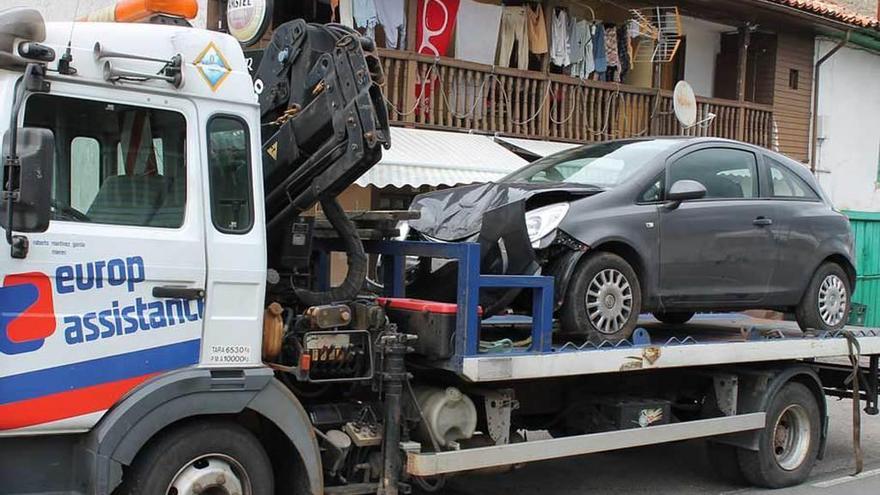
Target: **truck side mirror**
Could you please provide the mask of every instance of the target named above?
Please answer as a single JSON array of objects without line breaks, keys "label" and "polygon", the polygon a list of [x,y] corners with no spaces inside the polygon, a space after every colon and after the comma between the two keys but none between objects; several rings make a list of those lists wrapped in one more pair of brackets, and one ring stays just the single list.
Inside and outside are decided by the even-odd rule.
[{"label": "truck side mirror", "polygon": [[[9,229],[8,220],[9,203],[6,197],[10,179],[12,183],[13,203],[12,230],[20,232],[43,232],[48,229],[50,217],[51,192],[54,160],[54,135],[51,130],[39,128],[18,128],[17,133],[17,150],[21,166],[16,170],[4,166],[2,187],[3,199],[0,203],[0,224],[5,229]],[[4,133],[3,144],[4,154],[8,154],[12,130]]]}]

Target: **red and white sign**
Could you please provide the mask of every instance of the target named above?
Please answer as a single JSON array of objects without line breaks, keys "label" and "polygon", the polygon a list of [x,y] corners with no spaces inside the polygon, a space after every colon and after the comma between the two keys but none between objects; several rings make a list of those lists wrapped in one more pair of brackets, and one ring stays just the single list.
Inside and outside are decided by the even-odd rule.
[{"label": "red and white sign", "polygon": [[460,0],[420,0],[418,4],[417,17],[418,17],[417,32],[418,47],[417,52],[424,55],[443,56],[447,55],[456,21]]}]

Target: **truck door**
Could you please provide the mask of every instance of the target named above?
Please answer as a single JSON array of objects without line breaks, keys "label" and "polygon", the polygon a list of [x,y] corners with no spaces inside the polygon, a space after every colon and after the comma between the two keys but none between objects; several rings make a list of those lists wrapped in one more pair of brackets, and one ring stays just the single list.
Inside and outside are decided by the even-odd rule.
[{"label": "truck door", "polygon": [[[30,250],[25,260],[12,260],[5,254],[0,257],[0,276],[4,280],[0,305],[16,302],[12,315],[0,322],[0,430],[81,431],[89,428],[124,394],[152,376],[199,363],[202,336],[206,271],[201,179],[195,110],[189,102],[163,96],[161,107],[134,93],[112,92],[114,101],[64,96],[64,83],[53,84],[53,93],[32,95],[25,104],[25,125],[52,129],[57,142],[52,197],[53,218],[46,233],[29,234]],[[107,98],[108,90],[95,91],[95,98]]]},{"label": "truck door", "polygon": [[203,363],[215,367],[257,366],[261,364],[262,323],[266,282],[266,245],[262,206],[255,207],[255,198],[262,198],[259,131],[252,132],[247,122],[259,122],[259,115],[255,107],[243,107],[229,104],[215,105],[208,102],[198,108],[205,113],[205,151],[204,160],[206,164],[204,210],[206,214],[208,277],[205,339],[202,344]]}]

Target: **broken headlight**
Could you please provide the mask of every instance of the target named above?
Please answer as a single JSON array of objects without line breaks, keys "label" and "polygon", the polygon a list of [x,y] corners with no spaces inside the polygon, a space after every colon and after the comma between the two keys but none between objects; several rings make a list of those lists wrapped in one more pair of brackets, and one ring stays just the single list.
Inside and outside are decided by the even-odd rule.
[{"label": "broken headlight", "polygon": [[569,210],[569,203],[557,203],[538,208],[525,213],[525,222],[528,236],[533,248],[539,247],[542,239],[554,231],[559,225]]}]

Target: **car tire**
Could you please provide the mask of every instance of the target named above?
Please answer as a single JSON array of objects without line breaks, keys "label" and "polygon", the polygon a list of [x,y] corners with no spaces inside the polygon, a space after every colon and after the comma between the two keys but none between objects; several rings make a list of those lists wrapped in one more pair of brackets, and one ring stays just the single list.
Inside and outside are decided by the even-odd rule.
[{"label": "car tire", "polygon": [[639,280],[631,265],[620,256],[606,252],[597,252],[591,254],[580,262],[574,273],[559,313],[560,324],[563,333],[584,336],[594,343],[598,344],[604,341],[618,341],[630,338],[637,324],[641,308],[641,289]]},{"label": "car tire", "polygon": [[684,324],[691,320],[695,314],[695,312],[683,312],[657,312],[653,313],[654,317],[659,321],[665,324],[672,325],[679,325]]},{"label": "car tire", "polygon": [[818,457],[820,442],[821,419],[819,406],[816,398],[806,386],[800,383],[790,382],[781,388],[773,398],[766,412],[766,426],[758,433],[758,451],[742,449],[737,451],[741,471],[748,481],[754,485],[772,489],[792,486],[802,483],[809,475]]},{"label": "car tire", "polygon": [[838,331],[846,325],[851,303],[852,290],[849,278],[844,270],[838,264],[829,262],[822,265],[818,268],[811,279],[799,305],[796,307],[795,314],[797,322],[802,330]]},{"label": "car tire", "polygon": [[228,421],[204,420],[186,424],[163,433],[139,453],[126,473],[119,493],[125,495],[149,495],[173,493],[192,493],[207,490],[213,493],[242,493],[250,495],[272,495],[274,491],[274,479],[270,459],[257,438],[242,426]]}]

